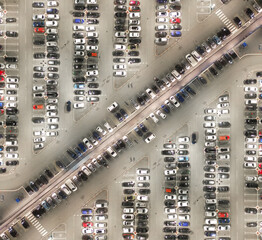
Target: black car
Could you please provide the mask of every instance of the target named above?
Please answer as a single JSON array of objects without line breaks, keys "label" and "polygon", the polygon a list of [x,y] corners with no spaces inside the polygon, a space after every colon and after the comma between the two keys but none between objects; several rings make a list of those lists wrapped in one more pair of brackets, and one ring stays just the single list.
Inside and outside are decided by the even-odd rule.
[{"label": "black car", "polygon": [[41,174],[43,175],[40,175],[39,180],[45,184],[49,184],[47,183],[49,182],[45,175]]},{"label": "black car", "polygon": [[257,136],[257,131],[255,130],[249,130],[245,131],[244,135],[249,138],[253,138]]},{"label": "black car", "polygon": [[177,239],[176,235],[165,235],[164,238],[164,240],[176,240]]},{"label": "black car", "polygon": [[62,199],[66,199],[67,198],[67,194],[62,190],[59,190],[58,193],[58,197],[59,195]]},{"label": "black car", "polygon": [[8,230],[9,234],[13,237],[17,237],[18,235],[17,231],[12,227],[11,226]]},{"label": "black car", "polygon": [[189,168],[190,167],[190,163],[184,162],[179,162],[177,165],[178,168]]},{"label": "black car", "polygon": [[248,227],[257,227],[257,222],[247,222],[246,225]]},{"label": "black car", "polygon": [[45,58],[45,53],[34,53],[33,57],[36,59]]},{"label": "black car", "polygon": [[127,13],[125,12],[116,12],[114,16],[116,17],[114,18],[126,18],[127,17]]},{"label": "black car", "polygon": [[9,115],[14,115],[18,114],[18,109],[14,107],[10,107],[6,108],[6,114]]},{"label": "black car", "polygon": [[4,60],[7,62],[16,62],[19,60],[15,57],[10,57],[6,56],[5,58],[4,56]]},{"label": "black car", "polygon": [[130,56],[139,56],[139,51],[129,51],[128,54]]},{"label": "black car", "polygon": [[84,17],[84,12],[73,12],[73,17]]},{"label": "black car", "polygon": [[114,11],[116,12],[120,11],[118,12],[126,12],[127,10],[127,6],[123,5],[117,5],[116,7],[115,5]]},{"label": "black car", "polygon": [[6,122],[6,126],[17,126],[17,121],[13,120],[7,120]]},{"label": "black car", "polygon": [[48,41],[57,41],[58,39],[58,35],[56,34],[47,34],[46,39]]},{"label": "black car", "polygon": [[8,160],[10,161],[6,161],[6,166],[14,166],[19,164],[19,161],[17,160]]},{"label": "black car", "polygon": [[85,6],[83,5],[74,5],[74,9],[77,10],[85,10]]},{"label": "black car", "polygon": [[141,43],[141,39],[139,38],[130,38],[129,41],[129,43],[133,44],[137,44]]},{"label": "black car", "polygon": [[249,8],[248,7],[245,11],[246,15],[251,19],[255,18],[254,17],[254,12]]},{"label": "black car", "polygon": [[87,10],[98,10],[99,9],[99,5],[95,4],[92,5],[90,4],[87,5]]},{"label": "black car", "polygon": [[218,125],[220,128],[229,128],[231,126],[230,122],[226,121],[221,121],[223,122],[219,122]]},{"label": "black car", "polygon": [[190,86],[186,86],[185,89],[186,91],[192,95],[196,95],[196,93]]},{"label": "black car", "polygon": [[124,52],[122,51],[116,51],[118,50],[112,52],[113,57],[114,56],[124,56]]},{"label": "black car", "polygon": [[30,227],[29,222],[28,224],[28,220],[27,222],[25,218],[22,218],[21,221],[21,225],[26,229]]},{"label": "black car", "polygon": [[218,74],[218,73],[214,67],[210,67],[209,70],[212,74],[212,75],[217,76]]},{"label": "black car", "polygon": [[54,176],[54,175],[49,169],[45,169],[47,170],[44,170],[44,174],[46,174],[49,178],[53,178]]},{"label": "black car", "polygon": [[123,192],[125,194],[134,194],[135,192],[135,190],[133,189],[124,189]]},{"label": "black car", "polygon": [[206,53],[205,49],[201,46],[197,46],[196,49],[197,52],[202,56]]},{"label": "black car", "polygon": [[99,18],[100,17],[100,13],[96,12],[87,12],[87,14],[86,12],[87,18]]},{"label": "black car", "polygon": [[251,125],[256,125],[258,123],[257,119],[245,119],[245,123]]},{"label": "black car", "polygon": [[155,33],[155,37],[159,38],[164,37],[168,36],[167,35],[167,32],[164,32],[160,31]]},{"label": "black car", "polygon": [[141,61],[141,59],[139,58],[129,58],[128,61],[129,64],[140,63]]},{"label": "black car", "polygon": [[127,201],[123,201],[125,202],[122,202],[122,206],[125,207],[134,207],[134,202]]},{"label": "black car", "polygon": [[132,182],[122,182],[122,187],[134,187],[135,186],[135,182],[131,181]]},{"label": "black car", "polygon": [[36,184],[32,181],[30,181],[29,184],[32,189],[33,189],[36,193],[39,189]]},{"label": "black car", "polygon": [[177,2],[174,4],[170,4],[169,7],[170,10],[174,10],[179,11],[181,8],[181,4]]},{"label": "black car", "polygon": [[176,226],[176,222],[174,221],[164,221],[164,225],[167,226]]},{"label": "black car", "polygon": [[113,28],[117,31],[126,31],[126,29],[125,25],[117,25]]},{"label": "black car", "polygon": [[205,206],[205,210],[208,211],[215,211],[216,209],[216,204],[206,204]]},{"label": "black car", "polygon": [[100,41],[96,38],[90,38],[92,39],[88,39],[87,43],[89,44],[87,45],[97,45],[99,42]]},{"label": "black car", "polygon": [[210,186],[204,186],[203,189],[204,192],[215,192],[216,191],[216,187]]},{"label": "black car", "polygon": [[212,192],[210,192],[205,194],[204,193],[204,198],[207,199],[216,199],[216,193]]},{"label": "black car", "polygon": [[161,153],[163,155],[175,155],[175,150],[162,150]]},{"label": "black car", "polygon": [[244,185],[248,188],[258,188],[258,183],[253,182],[249,182]]},{"label": "black car", "polygon": [[0,168],[0,174],[5,173],[6,172],[6,168]]},{"label": "black car", "polygon": [[44,45],[45,43],[45,39],[36,38],[34,39],[33,40],[33,44],[36,45]]},{"label": "black car", "polygon": [[59,59],[60,55],[59,53],[49,53],[51,52],[47,53],[47,58],[54,59]]},{"label": "black car", "polygon": [[185,73],[185,69],[184,68],[183,69],[181,65],[177,64],[175,67],[175,70],[180,74],[184,74]]},{"label": "black car", "polygon": [[217,69],[222,70],[223,66],[222,65],[219,61],[215,61],[214,64],[217,68]]},{"label": "black car", "polygon": [[229,187],[227,186],[220,186],[217,188],[218,192],[228,192],[229,191]]},{"label": "black car", "polygon": [[82,171],[79,171],[78,173],[78,177],[82,179],[80,180],[87,181],[88,180],[88,176]]},{"label": "black car", "polygon": [[257,209],[255,208],[245,208],[245,212],[248,213],[253,214],[257,214]]},{"label": "black car", "polygon": [[9,37],[18,37],[18,33],[13,31],[6,31],[6,36]]},{"label": "black car", "polygon": [[44,3],[42,2],[33,2],[32,5],[33,8],[44,8]]},{"label": "black car", "polygon": [[178,235],[177,238],[179,240],[189,240],[189,236],[187,235]]},{"label": "black car", "polygon": [[45,119],[42,117],[33,117],[32,120],[33,123],[44,123]]}]

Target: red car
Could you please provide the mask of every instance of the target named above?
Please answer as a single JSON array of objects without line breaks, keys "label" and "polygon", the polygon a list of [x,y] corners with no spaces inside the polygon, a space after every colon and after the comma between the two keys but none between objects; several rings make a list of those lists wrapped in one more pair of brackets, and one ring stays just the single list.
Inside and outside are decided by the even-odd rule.
[{"label": "red car", "polygon": [[93,223],[91,222],[83,222],[82,225],[84,227],[92,227],[93,225]]},{"label": "red car", "polygon": [[34,32],[39,33],[45,33],[45,28],[34,28]]},{"label": "red car", "polygon": [[166,188],[166,193],[176,193],[176,189],[170,188]]},{"label": "red car", "polygon": [[4,81],[6,79],[4,77],[0,76],[0,81]]},{"label": "red car", "polygon": [[228,141],[230,138],[230,136],[219,136],[219,141]]},{"label": "red car", "polygon": [[130,6],[129,9],[130,12],[140,12],[140,7],[136,6]]},{"label": "red car", "polygon": [[139,6],[140,4],[140,2],[138,1],[130,1],[129,4],[131,6]]},{"label": "red car", "polygon": [[172,18],[174,19],[170,19],[170,23],[173,24],[177,23],[181,23],[181,19],[179,18]]},{"label": "red car", "polygon": [[229,214],[225,212],[219,212],[218,215],[219,218],[228,218],[229,216]]},{"label": "red car", "polygon": [[43,109],[43,104],[39,105],[33,105],[33,109],[38,110],[39,109]]},{"label": "red car", "polygon": [[258,175],[262,175],[262,170],[258,170]]},{"label": "red car", "polygon": [[5,73],[5,71],[4,70],[0,70],[0,75],[4,75]]},{"label": "red car", "polygon": [[259,163],[258,167],[261,169],[262,169],[262,163]]}]

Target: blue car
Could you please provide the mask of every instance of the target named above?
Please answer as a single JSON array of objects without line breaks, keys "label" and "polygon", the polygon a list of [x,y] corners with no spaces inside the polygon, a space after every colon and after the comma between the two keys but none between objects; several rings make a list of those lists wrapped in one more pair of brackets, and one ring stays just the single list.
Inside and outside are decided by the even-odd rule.
[{"label": "blue car", "polygon": [[4,103],[2,102],[0,102],[0,109],[3,109],[4,105]]},{"label": "blue car", "polygon": [[172,37],[181,37],[182,35],[181,31],[171,31],[170,34]]},{"label": "blue car", "polygon": [[170,112],[169,108],[165,105],[161,105],[161,108],[165,111],[163,112],[169,113],[170,113]]},{"label": "blue car", "polygon": [[187,92],[188,92],[193,95],[197,94],[196,93],[191,87],[187,86],[185,88]]},{"label": "blue car", "polygon": [[219,224],[231,223],[230,222],[230,218],[222,218],[218,219]]},{"label": "blue car", "polygon": [[84,89],[85,88],[85,84],[74,84],[74,88],[77,89]]},{"label": "blue car", "polygon": [[2,150],[3,152],[4,148],[1,144],[0,149],[1,152]]},{"label": "blue car", "polygon": [[78,146],[83,152],[86,152],[87,150],[87,148],[85,144],[83,143],[79,143]]},{"label": "blue car", "polygon": [[84,20],[82,19],[74,19],[73,22],[75,23],[79,23],[80,24],[84,23]]},{"label": "blue car", "polygon": [[187,226],[189,226],[189,222],[179,222],[179,226],[189,227]]},{"label": "blue car", "polygon": [[41,22],[33,22],[33,27],[45,27],[45,22],[43,21],[39,21]]},{"label": "blue car", "polygon": [[77,155],[80,156],[82,155],[81,150],[77,147],[75,147],[74,150]]},{"label": "blue car", "polygon": [[102,139],[99,134],[95,131],[93,133],[93,137],[97,140],[101,141]]},{"label": "blue car", "polygon": [[50,8],[46,10],[47,14],[58,14],[58,9],[50,9]]},{"label": "blue car", "polygon": [[90,209],[86,208],[88,209],[83,209],[81,210],[82,214],[87,215],[93,214],[92,213],[92,209]]},{"label": "blue car", "polygon": [[167,0],[157,0],[158,3],[167,3]]},{"label": "blue car", "polygon": [[184,98],[188,98],[189,96],[189,94],[184,90],[186,89],[181,89],[180,92]]},{"label": "blue car", "polygon": [[189,158],[187,156],[183,156],[183,158],[181,155],[179,158],[178,156],[178,161],[181,162],[189,161]]},{"label": "blue car", "polygon": [[177,100],[181,103],[184,102],[184,98],[180,95],[182,94],[177,93],[176,96]]}]

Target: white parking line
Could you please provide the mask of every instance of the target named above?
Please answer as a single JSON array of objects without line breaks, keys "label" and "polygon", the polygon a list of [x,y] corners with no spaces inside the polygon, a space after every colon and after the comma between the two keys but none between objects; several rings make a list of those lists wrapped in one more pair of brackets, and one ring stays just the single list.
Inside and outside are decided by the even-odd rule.
[{"label": "white parking line", "polygon": [[28,219],[32,224],[39,232],[42,236],[44,236],[48,233],[44,228],[39,222],[32,214],[31,211],[30,213],[25,216],[28,218]]},{"label": "white parking line", "polygon": [[216,11],[216,14],[221,21],[227,26],[232,33],[234,33],[237,29],[225,15],[220,9]]}]

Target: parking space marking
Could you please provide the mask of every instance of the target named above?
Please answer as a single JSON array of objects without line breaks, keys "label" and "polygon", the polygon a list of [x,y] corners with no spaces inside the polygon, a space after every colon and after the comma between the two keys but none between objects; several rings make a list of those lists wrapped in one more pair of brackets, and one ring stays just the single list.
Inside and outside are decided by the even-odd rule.
[{"label": "parking space marking", "polygon": [[48,233],[44,228],[39,222],[33,215],[31,212],[26,215],[27,218],[32,224],[39,232],[42,236],[44,236]]},{"label": "parking space marking", "polygon": [[216,14],[221,21],[227,26],[232,33],[234,33],[237,29],[230,20],[226,17],[224,13],[223,13],[220,9],[216,11]]}]

